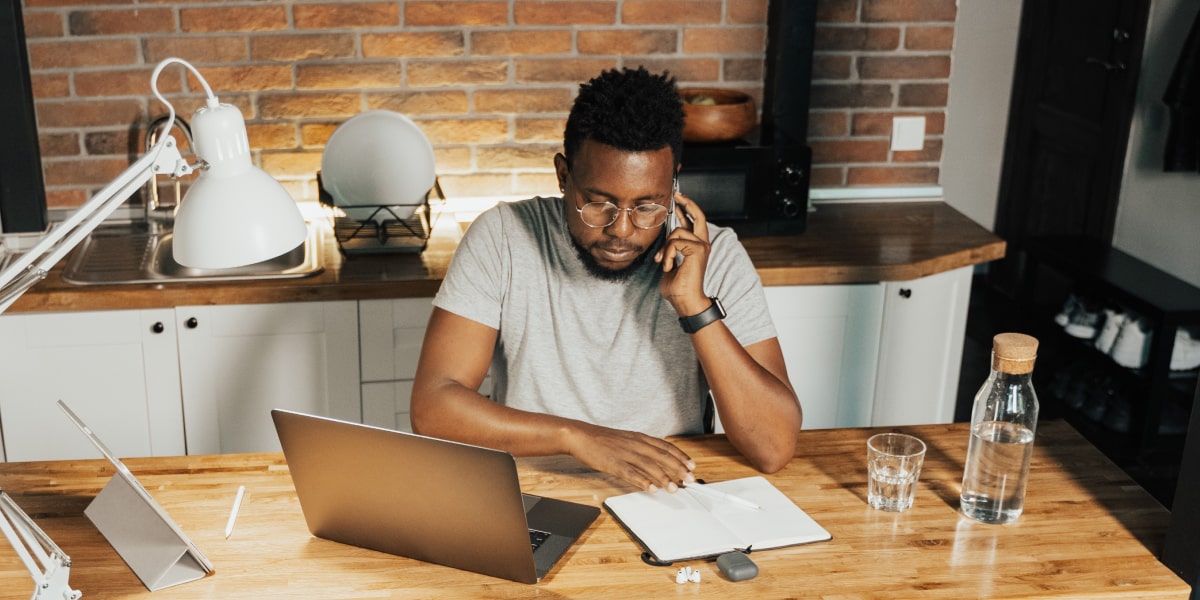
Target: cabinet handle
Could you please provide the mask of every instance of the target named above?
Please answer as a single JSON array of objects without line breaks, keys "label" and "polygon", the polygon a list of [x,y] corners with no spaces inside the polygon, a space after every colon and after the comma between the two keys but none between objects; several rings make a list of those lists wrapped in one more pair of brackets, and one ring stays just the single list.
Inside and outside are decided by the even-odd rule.
[{"label": "cabinet handle", "polygon": [[152,332],[156,334],[162,334],[165,330],[165,325],[161,322],[155,322],[151,328]]},{"label": "cabinet handle", "polygon": [[194,317],[190,317],[185,322],[185,326],[189,329],[195,329],[198,325],[198,320]]},{"label": "cabinet handle", "polygon": [[899,291],[899,296],[906,298],[910,298],[912,295],[912,290],[908,288],[901,288]]}]

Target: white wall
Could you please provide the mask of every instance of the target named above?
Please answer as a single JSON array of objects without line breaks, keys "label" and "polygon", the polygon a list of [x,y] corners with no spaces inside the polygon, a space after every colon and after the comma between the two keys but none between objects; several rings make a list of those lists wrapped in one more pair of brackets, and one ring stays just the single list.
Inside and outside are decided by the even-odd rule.
[{"label": "white wall", "polygon": [[994,229],[994,224],[1021,10],[1021,0],[959,0],[956,24],[946,128],[944,135],[940,179],[947,204],[988,229]]},{"label": "white wall", "polygon": [[1165,173],[1162,169],[1166,135],[1169,124],[1168,112],[1162,98],[1185,39],[1200,7],[1196,0],[1153,0],[1139,84],[1137,105],[1132,125],[1113,242],[1114,246],[1196,286],[1200,286],[1200,173]]}]

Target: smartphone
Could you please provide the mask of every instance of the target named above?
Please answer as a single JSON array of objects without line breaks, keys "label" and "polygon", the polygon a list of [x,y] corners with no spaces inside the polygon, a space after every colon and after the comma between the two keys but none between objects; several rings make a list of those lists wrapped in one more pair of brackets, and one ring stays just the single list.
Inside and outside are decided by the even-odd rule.
[{"label": "smartphone", "polygon": [[[669,210],[665,228],[664,236],[669,236],[679,225],[681,221],[680,216],[677,212],[678,208],[675,201],[675,195],[679,193],[679,183],[677,177],[673,182],[673,187],[671,197],[669,201]],[[677,267],[681,265],[684,259],[683,255],[677,252],[675,256],[675,266]]]}]

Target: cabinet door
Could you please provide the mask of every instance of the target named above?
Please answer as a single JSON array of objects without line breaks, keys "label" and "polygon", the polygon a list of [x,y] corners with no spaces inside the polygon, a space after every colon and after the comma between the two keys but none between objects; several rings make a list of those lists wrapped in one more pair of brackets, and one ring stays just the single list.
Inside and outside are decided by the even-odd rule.
[{"label": "cabinet door", "polygon": [[102,456],[56,404],[62,398],[118,457],[184,454],[183,421],[173,313],[170,309],[150,310],[21,314],[0,317],[0,425],[3,430],[4,458],[10,461],[98,458]]},{"label": "cabinet door", "polygon": [[805,429],[864,426],[870,424],[883,297],[883,284],[856,285],[774,286],[765,288],[769,308],[778,333],[790,380],[803,408]]},{"label": "cabinet door", "polygon": [[964,267],[911,281],[887,283],[886,287],[872,425],[898,425],[953,422],[973,267]]},{"label": "cabinet door", "polygon": [[188,454],[275,451],[280,449],[269,410],[279,408],[355,421],[361,421],[358,373],[357,303],[353,301],[332,302],[178,307],[174,310],[179,329],[179,355],[186,422]]}]

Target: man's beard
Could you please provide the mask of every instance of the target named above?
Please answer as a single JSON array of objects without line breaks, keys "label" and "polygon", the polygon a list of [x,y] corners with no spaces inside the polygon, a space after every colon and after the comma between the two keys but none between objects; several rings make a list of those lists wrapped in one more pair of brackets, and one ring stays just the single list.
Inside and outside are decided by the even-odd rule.
[{"label": "man's beard", "polygon": [[615,282],[623,282],[628,280],[635,272],[644,267],[648,257],[656,250],[659,245],[657,241],[639,255],[628,265],[619,269],[610,269],[599,264],[593,255],[577,241],[574,237],[569,235],[572,245],[581,261],[590,275],[606,281]]}]

